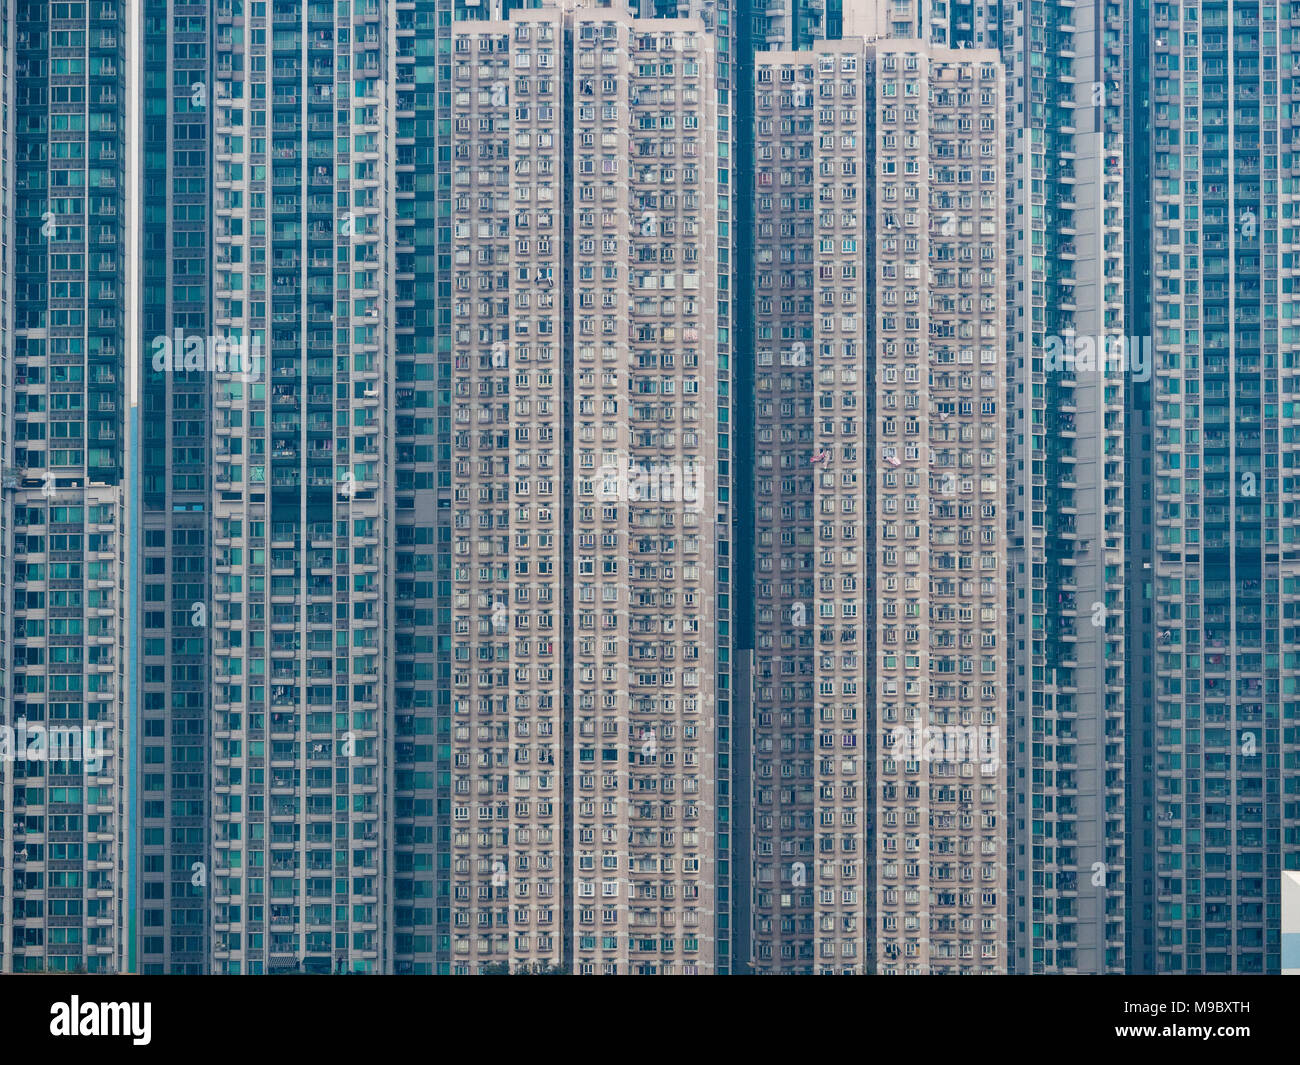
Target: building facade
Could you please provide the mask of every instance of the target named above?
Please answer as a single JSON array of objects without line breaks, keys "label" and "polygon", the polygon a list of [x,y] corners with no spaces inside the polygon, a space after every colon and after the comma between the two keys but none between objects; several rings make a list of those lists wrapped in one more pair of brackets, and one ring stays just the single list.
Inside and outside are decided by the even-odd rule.
[{"label": "building facade", "polygon": [[[765,23],[755,18],[756,65],[766,61],[761,48],[793,45],[817,51],[823,38],[913,39],[958,49],[998,48],[1006,74],[1004,132],[1005,245],[994,258],[1006,267],[1003,396],[1008,567],[1005,650],[1005,755],[1014,767],[1004,826],[1012,887],[1006,935],[1008,967],[1025,972],[1120,971],[1124,965],[1122,937],[1125,849],[1124,764],[1123,424],[1128,352],[1123,328],[1122,49],[1127,24],[1113,5],[1085,17],[1071,7],[1013,11],[1009,5],[898,4],[769,7]],[[762,618],[780,616],[758,605],[754,630],[754,740],[756,775],[770,708],[760,705],[764,676],[787,671],[779,689],[797,705],[809,695],[815,674],[807,650],[783,662],[764,662]],[[797,319],[787,326],[780,411],[769,403],[767,433],[806,434],[811,423],[812,374],[789,364],[808,331]],[[783,478],[792,497],[775,509],[760,497],[763,441],[754,442],[756,523],[805,539],[812,519],[800,504],[800,476]],[[811,159],[811,129],[773,133],[770,151]],[[810,574],[790,572],[782,587],[792,608],[810,585]],[[783,240],[812,231],[795,217],[772,219]],[[795,291],[781,301],[782,314],[809,314],[810,298]],[[756,368],[754,425],[764,434],[762,372]],[[1075,337],[1087,338],[1079,348],[1115,353],[1111,360],[1075,360]],[[807,833],[784,842],[789,860],[808,847]],[[761,912],[762,883],[754,884],[755,927],[773,920]],[[762,264],[755,262],[757,322],[763,313]],[[755,863],[765,861],[767,844],[753,841]],[[786,914],[783,925],[806,925],[803,914]],[[761,554],[755,564],[755,584],[762,596]],[[806,750],[806,736],[779,741]],[[782,564],[799,567],[798,549]],[[755,824],[763,821],[755,792]],[[796,647],[794,632],[779,635]],[[794,785],[789,798],[808,793]]]},{"label": "building facade", "polygon": [[383,4],[353,3],[344,14],[325,4],[246,8],[217,31],[213,108],[212,338],[226,341],[227,364],[209,359],[212,447],[210,846],[211,967],[220,974],[305,968],[353,972],[382,971],[389,963],[389,852],[386,826],[391,790],[390,654],[384,637],[391,484],[390,429],[382,415],[390,388],[392,233],[389,56],[394,29]]},{"label": "building facade", "polygon": [[1012,590],[1013,754],[1016,779],[1013,856],[1016,872],[1011,927],[1015,972],[1100,973],[1124,970],[1125,800],[1124,397],[1130,356],[1141,359],[1142,346],[1128,342],[1124,322],[1122,62],[1125,27],[1117,4],[1085,10],[1059,7],[1025,23],[1004,13],[1001,38],[1016,119],[1007,148],[1015,225],[1007,251],[1008,285],[1018,293],[1008,337],[1015,346],[1007,401],[1016,419],[1010,430]]},{"label": "building facade", "polygon": [[[216,0],[212,3],[7,0],[0,13],[0,726],[0,971],[121,971],[158,973],[381,972],[470,974],[535,963],[578,973],[1279,972],[1282,884],[1299,867],[1295,756],[1292,432],[1290,7],[801,1],[532,4],[505,0]],[[129,153],[139,153],[139,337],[129,328]],[[128,42],[138,32],[140,80],[128,78]]]},{"label": "building facade", "polygon": [[[1008,663],[1008,746],[1014,782],[1007,837],[1013,884],[1008,931],[1012,970],[1018,973],[1120,973],[1126,966],[1124,920],[1127,866],[1126,733],[1132,702],[1126,699],[1125,428],[1127,390],[1151,349],[1125,327],[1124,181],[1127,15],[1121,5],[935,3],[916,11],[912,32],[958,48],[997,47],[1006,71],[1006,177],[1007,371]],[[890,17],[895,35],[912,12],[900,3]]]},{"label": "building facade", "polygon": [[715,53],[701,21],[639,19],[611,9],[516,11],[510,20],[464,22],[453,27],[457,154],[466,161],[454,178],[454,447],[452,743],[451,972],[479,972],[486,963],[552,962],[578,973],[715,972],[714,893],[719,826],[712,768],[720,666],[712,633],[721,622],[718,528],[729,521],[719,486],[718,321],[718,131],[712,117]]},{"label": "building facade", "polygon": [[997,263],[1004,223],[1001,68],[994,52],[956,52],[912,41],[849,40],[804,51],[763,53],[756,58],[756,639],[753,690],[753,966],[772,972],[882,972],[1005,971],[1005,657],[1001,601],[1005,591],[1004,282]]},{"label": "building facade", "polygon": [[1150,281],[1144,305],[1154,345],[1154,370],[1133,432],[1140,448],[1141,538],[1142,639],[1132,650],[1151,659],[1144,676],[1142,762],[1151,787],[1152,816],[1132,826],[1142,837],[1144,891],[1129,910],[1143,968],[1165,973],[1273,973],[1281,969],[1280,890],[1284,870],[1300,869],[1296,823],[1294,657],[1291,651],[1297,582],[1290,451],[1295,331],[1291,319],[1292,213],[1289,35],[1296,9],[1210,3],[1181,8],[1156,3],[1132,6],[1152,63],[1147,85],[1151,123],[1135,131],[1134,197],[1146,202],[1149,238],[1139,246]]},{"label": "building facade", "polygon": [[125,4],[98,0],[93,3],[11,3],[5,6],[3,80],[5,94],[3,240],[4,436],[3,511],[5,685],[0,704],[6,750],[0,764],[0,927],[0,971],[117,972],[127,961],[128,736],[126,651],[128,596],[125,562],[130,532],[125,478],[127,421],[125,124],[127,101]]},{"label": "building facade", "polygon": [[[212,337],[213,223],[213,42],[233,34],[233,7],[228,4],[150,2],[141,11],[140,219],[140,453],[133,495],[138,506],[137,666],[136,849],[138,972],[199,973],[208,971],[209,766],[211,679],[208,654],[211,613],[211,374],[206,367],[184,368],[185,341]],[[244,73],[243,57],[226,50],[223,64],[231,76]],[[179,339],[181,365],[174,359]]]}]

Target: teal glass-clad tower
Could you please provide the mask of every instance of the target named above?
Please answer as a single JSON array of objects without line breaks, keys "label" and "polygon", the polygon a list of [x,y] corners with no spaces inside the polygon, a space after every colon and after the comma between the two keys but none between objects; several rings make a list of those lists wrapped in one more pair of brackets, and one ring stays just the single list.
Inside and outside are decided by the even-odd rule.
[{"label": "teal glass-clad tower", "polygon": [[4,103],[3,288],[0,298],[3,379],[0,383],[0,442],[5,462],[0,489],[0,586],[6,598],[0,641],[4,656],[0,711],[7,747],[0,771],[0,971],[117,973],[126,963],[127,766],[126,636],[129,589],[125,569],[130,531],[124,476],[128,366],[125,298],[131,270],[127,260],[126,127],[128,85],[126,5],[112,0],[64,3],[9,3],[0,8],[6,63],[0,85]]},{"label": "teal glass-clad tower", "polygon": [[1145,282],[1133,299],[1155,345],[1151,384],[1134,390],[1133,551],[1130,569],[1140,627],[1130,642],[1130,661],[1143,661],[1140,689],[1130,687],[1131,763],[1141,765],[1129,835],[1141,847],[1128,909],[1134,968],[1165,973],[1276,973],[1281,969],[1280,913],[1283,872],[1300,868],[1295,653],[1299,554],[1296,549],[1294,456],[1296,375],[1295,272],[1294,33],[1300,11],[1293,4],[1133,4],[1131,21],[1149,65],[1133,82],[1147,121],[1132,125],[1132,199],[1143,206],[1131,225],[1134,257]]}]

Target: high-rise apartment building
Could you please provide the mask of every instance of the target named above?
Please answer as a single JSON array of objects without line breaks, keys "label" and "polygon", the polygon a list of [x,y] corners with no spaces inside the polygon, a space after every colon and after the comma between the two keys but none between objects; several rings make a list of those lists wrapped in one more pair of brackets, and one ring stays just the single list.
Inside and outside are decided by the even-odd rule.
[{"label": "high-rise apartment building", "polygon": [[392,345],[391,75],[386,64],[393,29],[386,6],[376,1],[348,4],[248,4],[216,27],[212,108],[212,332],[206,340],[211,409],[211,670],[210,829],[211,967],[218,973],[255,973],[302,967],[347,972],[383,971],[389,964],[390,816],[392,757],[391,654],[385,637],[391,505],[391,430],[384,416],[393,383],[386,364]]},{"label": "high-rise apartment building", "polygon": [[[1126,385],[1148,353],[1140,338],[1127,340],[1124,322],[1124,55],[1129,29],[1119,4],[935,4],[913,16],[926,39],[960,47],[998,47],[1006,73],[1007,245],[1002,256],[1007,274],[1007,439],[1009,754],[1015,788],[1007,836],[1013,883],[1009,929],[1013,972],[1116,973],[1125,967],[1123,919],[1126,884],[1125,721],[1124,421]],[[911,13],[910,3],[891,7],[891,32],[896,35]]]},{"label": "high-rise apartment building", "polygon": [[1015,346],[1008,386],[1011,545],[1012,763],[1017,783],[1013,819],[1015,884],[1011,925],[1014,972],[1098,973],[1124,970],[1123,914],[1126,836],[1124,790],[1125,689],[1124,634],[1124,403],[1126,375],[1145,349],[1124,339],[1122,17],[1118,4],[1093,9],[1058,6],[1037,19],[1003,21],[1001,38],[1008,76],[1008,178],[1013,222],[1007,252],[1008,287],[1017,293],[1007,338]]},{"label": "high-rise apartment building", "polygon": [[450,100],[436,89],[450,80],[450,30],[453,4],[403,1],[391,5],[398,32],[392,55],[395,99],[392,165],[394,258],[392,439],[394,466],[392,572],[386,618],[392,634],[394,759],[391,849],[393,874],[393,970],[402,974],[446,971],[450,951],[448,891],[447,837],[437,831],[450,812],[450,644],[438,636],[448,632],[450,613],[451,428],[452,400],[450,241],[453,137]]},{"label": "high-rise apartment building", "polygon": [[[208,653],[211,611],[211,375],[206,366],[184,367],[185,342],[213,335],[211,304],[214,265],[211,118],[214,89],[212,39],[232,38],[234,6],[228,3],[169,4],[163,0],[148,0],[142,5],[139,145],[140,181],[140,445],[134,496],[140,511],[135,546],[138,559],[137,664],[136,851],[138,972],[197,973],[208,972],[209,760],[211,677]],[[153,366],[153,355],[179,343],[181,364]],[[222,62],[229,78],[244,77],[244,67],[227,48]]]},{"label": "high-rise apartment building", "polygon": [[[13,315],[14,278],[11,243],[0,241],[0,477],[0,586],[0,702],[9,698],[11,680],[12,628],[10,601],[14,556],[12,490],[13,438]],[[12,957],[13,922],[11,916],[14,893],[14,816],[13,803],[14,773],[11,765],[0,765],[0,971],[7,971]],[[15,87],[11,73],[11,39],[13,28],[6,8],[0,10],[0,116],[0,203],[12,203],[11,148],[12,94]],[[10,725],[8,710],[0,710],[0,724]]]},{"label": "high-rise apartment building", "polygon": [[1005,657],[1004,280],[997,266],[1005,218],[1002,155],[1003,80],[996,53],[946,50],[914,41],[846,41],[756,56],[755,388],[756,632],[753,690],[753,965],[762,972],[1005,972]]},{"label": "high-rise apartment building", "polygon": [[450,882],[451,972],[475,972],[486,964],[549,961],[582,973],[683,973],[716,971],[714,905],[719,825],[714,788],[715,706],[724,693],[714,631],[726,623],[718,530],[730,522],[716,458],[726,405],[718,402],[719,136],[713,113],[715,52],[701,21],[642,19],[608,8],[515,11],[509,19],[456,22],[452,34],[454,143],[453,202],[453,450]]},{"label": "high-rise apartment building", "polygon": [[[1126,694],[1125,756],[1126,857],[1124,913],[1126,972],[1147,973],[1155,972],[1153,915],[1155,910],[1154,885],[1154,687],[1153,510],[1151,467],[1153,366],[1144,375],[1128,374],[1125,395],[1125,546],[1126,596],[1125,656]],[[1153,143],[1146,133],[1150,112],[1152,38],[1148,31],[1150,8],[1143,5],[1128,5],[1130,60],[1124,71],[1125,185],[1125,331],[1136,337],[1151,337],[1151,207],[1147,185]]]},{"label": "high-rise apartment building", "polygon": [[1135,129],[1134,199],[1145,202],[1149,236],[1140,246],[1151,284],[1138,298],[1154,343],[1152,386],[1139,394],[1133,438],[1145,461],[1133,469],[1141,499],[1132,578],[1143,594],[1141,642],[1132,643],[1132,655],[1145,657],[1140,756],[1153,783],[1153,815],[1130,828],[1144,840],[1141,877],[1155,889],[1133,899],[1128,915],[1144,968],[1166,973],[1277,972],[1281,969],[1280,898],[1283,870],[1300,869],[1296,761],[1295,624],[1300,558],[1295,546],[1293,455],[1296,329],[1293,325],[1294,166],[1289,39],[1300,12],[1294,5],[1133,4],[1133,21],[1153,62],[1147,81],[1150,123]]},{"label": "high-rise apartment building", "polygon": [[2,511],[4,687],[0,699],[5,751],[0,766],[0,970],[115,972],[126,964],[127,729],[126,674],[128,502],[125,495],[126,395],[125,121],[127,102],[125,5],[114,0],[7,4],[3,10],[4,183],[0,213],[4,226],[0,338],[4,341]]},{"label": "high-rise apartment building", "polygon": [[[803,46],[835,35],[924,40],[935,46],[998,47],[1006,73],[1003,165],[1006,169],[1005,245],[994,257],[1006,270],[1006,357],[998,363],[1005,382],[1006,519],[1008,536],[1005,758],[1013,766],[1005,827],[1013,893],[1004,965],[1017,971],[1113,971],[1121,968],[1125,836],[1123,790],[1123,382],[1130,349],[1122,340],[1121,50],[1126,30],[1117,7],[1083,15],[1072,7],[1016,12],[1010,6],[933,4],[928,7],[902,2],[841,4],[823,14],[817,4],[770,8],[755,29],[755,45]],[[768,432],[806,433],[811,393],[786,398],[793,422],[774,412]],[[785,692],[809,691],[815,675],[809,661],[785,660]],[[764,718],[756,678],[753,721],[756,767]],[[812,521],[793,499],[776,524]],[[755,625],[755,678],[771,667],[763,662],[761,621]],[[786,365],[782,384],[799,387],[799,371]],[[813,150],[797,138],[783,147],[787,153]],[[787,861],[808,844],[786,839]],[[785,239],[799,231],[793,218],[781,221]],[[810,582],[791,574],[789,597]],[[1087,361],[1099,344],[1111,359]],[[766,520],[756,481],[757,523]],[[755,862],[764,860],[764,846],[754,841]],[[796,358],[792,332],[784,359]],[[755,443],[752,455],[761,463],[763,445]],[[762,425],[760,398],[753,422]]]},{"label": "high-rise apartment building", "polygon": [[[607,300],[613,296],[622,319],[612,339],[601,332],[595,339],[601,353],[613,346],[620,366],[635,346],[639,363],[659,327],[653,323],[634,334],[622,335],[634,305],[628,291],[632,237],[646,245],[635,254],[659,259],[660,249],[682,240],[686,218],[662,233],[641,232],[645,211],[608,233],[606,201],[581,237],[573,219],[576,163],[571,146],[579,123],[587,137],[600,137],[600,154],[585,159],[603,166],[612,162],[626,185],[637,144],[622,138],[610,151],[608,108],[616,109],[624,122],[633,114],[631,88],[640,72],[628,57],[644,51],[656,53],[646,78],[667,78],[663,93],[670,115],[687,93],[711,92],[713,104],[700,99],[690,132],[684,114],[667,127],[670,138],[686,132],[701,150],[704,142],[693,131],[706,113],[717,132],[716,159],[708,176],[701,169],[692,180],[717,182],[708,216],[692,208],[693,240],[702,243],[707,225],[713,250],[710,268],[717,270],[708,324],[674,326],[679,343],[689,330],[699,340],[708,335],[713,346],[712,391],[698,404],[716,411],[717,431],[699,445],[714,449],[711,457],[700,456],[701,468],[712,471],[715,510],[707,533],[702,526],[697,538],[710,537],[717,563],[709,572],[717,609],[709,637],[700,636],[700,649],[709,641],[717,649],[713,713],[716,724],[699,777],[715,789],[710,799],[719,828],[711,845],[722,853],[709,873],[716,888],[709,912],[699,909],[700,931],[690,936],[714,944],[708,965],[725,972],[731,955],[733,893],[729,812],[733,799],[731,656],[732,628],[731,573],[732,473],[731,468],[732,342],[732,170],[729,126],[737,67],[731,56],[730,3],[709,1],[694,5],[592,5],[602,20],[587,39],[575,34],[566,4],[545,12],[511,3],[458,4],[437,10],[433,4],[398,5],[399,42],[405,42],[407,25],[415,44],[397,49],[397,187],[396,422],[395,667],[397,851],[396,965],[399,971],[477,972],[481,966],[543,961],[628,971],[630,940],[619,938],[626,921],[603,931],[604,911],[580,940],[574,939],[575,901],[572,826],[563,826],[563,803],[573,801],[573,780],[565,753],[575,743],[572,733],[564,734],[564,715],[573,713],[574,688],[572,657],[578,650],[571,627],[577,570],[574,520],[588,523],[581,537],[619,535],[616,529],[599,532],[590,522],[605,520],[600,512],[575,511],[562,495],[576,480],[574,441],[564,439],[565,424],[572,433],[574,371],[563,362],[573,358],[573,339],[565,340],[565,322],[573,336],[580,307],[573,285],[588,281],[585,290],[603,330],[611,316]],[[519,687],[517,708],[530,714],[520,756],[539,760],[519,776],[531,789],[516,811],[507,772],[499,771],[494,783],[508,789],[489,801],[496,823],[479,826],[478,781],[472,776],[482,755],[492,765],[515,754],[500,730],[516,728],[512,718],[469,730],[463,716],[514,706]],[[535,493],[543,481],[551,480],[552,497],[526,500],[522,509],[490,494],[484,509],[510,521],[496,535],[497,556],[487,569],[454,553],[466,539],[466,492],[477,502],[481,480],[491,484],[493,493],[517,480]],[[702,52],[691,64],[711,63],[706,82],[673,87],[674,63],[653,46],[644,50],[631,33],[629,18],[669,18],[689,15],[699,20],[688,27]],[[459,655],[476,646],[485,620],[489,636],[500,638],[499,652],[526,653],[520,667],[497,665],[485,674],[476,660],[470,672]],[[492,432],[465,422],[465,388],[473,390],[475,404],[498,403],[528,436],[517,438],[507,423]],[[638,935],[638,965],[659,965],[660,950],[686,957],[686,936],[680,929],[671,935]],[[497,69],[494,83],[468,88],[480,78],[478,48],[501,55],[483,55],[486,63],[498,68],[502,59],[522,54],[531,67],[507,74]],[[538,207],[526,210],[532,232],[499,231],[502,218],[514,225],[516,212],[505,199],[514,195],[535,196]],[[616,416],[630,420],[613,450],[627,458],[632,454],[633,419],[647,412],[621,404]],[[495,401],[477,397],[477,388],[510,386],[539,391],[518,401],[505,392]],[[529,150],[502,134],[517,123],[519,137],[547,134],[552,140],[543,150],[536,141]],[[574,276],[568,257],[587,247],[588,272],[600,263],[596,277]],[[550,635],[500,627],[519,610],[522,623],[554,625]],[[532,365],[516,379],[515,340],[508,331],[521,322],[519,344]],[[515,40],[511,19],[539,20],[531,40]],[[534,447],[529,472],[509,466],[512,449]],[[477,257],[481,242],[492,255],[490,267],[461,261],[467,247]],[[479,172],[511,182],[500,191],[478,188]],[[554,228],[549,233],[538,230],[543,195],[553,196],[546,214]],[[473,790],[472,822],[455,823],[455,816],[466,809],[465,787]],[[605,774],[597,779],[598,818],[606,818]],[[493,897],[504,890],[512,901],[527,887],[530,901],[515,907]],[[453,679],[467,676],[475,694],[454,693]],[[512,269],[516,256],[539,271],[529,278]],[[659,103],[659,90],[649,83],[635,98]],[[649,130],[658,129],[658,114],[644,116],[638,103],[637,118]],[[529,553],[528,570],[512,572],[515,553]],[[638,210],[642,193],[635,190],[616,198],[616,210],[629,209],[623,201],[633,195]],[[668,966],[699,965],[706,956],[702,947],[688,962],[666,961]],[[662,465],[668,478],[679,454],[665,451]],[[487,152],[509,152],[510,174]],[[685,173],[669,165],[668,186],[685,179]],[[598,73],[579,76],[582,62],[599,62]],[[548,798],[540,789],[561,779],[561,792]],[[607,77],[622,83],[630,76],[633,82],[606,93]],[[665,261],[683,263],[685,253],[672,247]],[[601,677],[614,666],[602,645]],[[670,425],[678,450],[687,431]],[[703,310],[686,311],[669,301],[667,313],[697,314]],[[598,370],[601,389],[608,390],[607,365]],[[675,847],[684,837],[669,827],[666,837]],[[616,44],[606,46],[606,23],[615,29]],[[436,867],[431,896],[425,871]],[[499,600],[516,592],[529,597],[504,603]],[[662,742],[662,731],[650,725],[654,744]],[[463,849],[467,829],[474,841],[473,851]],[[434,82],[451,87],[443,96],[433,91]],[[483,213],[471,226],[466,224],[469,211]],[[610,442],[598,441],[602,462]],[[673,580],[681,579],[681,565],[672,565]],[[470,52],[453,50],[453,36]],[[512,858],[508,849],[524,846],[523,853]],[[657,950],[639,949],[654,938]],[[543,350],[551,356],[549,367],[540,360]],[[475,452],[491,444],[496,454]],[[601,824],[601,844],[611,826]],[[464,284],[492,286],[465,291]],[[544,43],[536,37],[544,31],[552,36]],[[692,193],[701,204],[704,187]],[[636,740],[637,751],[652,736]],[[606,259],[615,276],[604,275]],[[504,801],[509,821],[500,819]],[[685,367],[683,352],[675,368]],[[680,742],[685,725],[673,737]],[[649,569],[637,571],[648,581]]]},{"label": "high-rise apartment building", "polygon": [[995,52],[924,50],[894,42],[876,46],[873,131],[878,163],[874,194],[876,435],[871,453],[878,493],[873,511],[874,668],[871,680],[880,757],[874,816],[877,914],[876,969],[881,972],[1006,972],[1006,954],[1006,652],[1002,601],[1006,580],[1004,355],[1005,293],[997,262],[1003,238],[1002,71]]}]

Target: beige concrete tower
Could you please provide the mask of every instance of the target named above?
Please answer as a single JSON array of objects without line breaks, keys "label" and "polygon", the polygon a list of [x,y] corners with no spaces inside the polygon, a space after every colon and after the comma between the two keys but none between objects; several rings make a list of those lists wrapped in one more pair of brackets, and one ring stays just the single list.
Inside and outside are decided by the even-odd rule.
[{"label": "beige concrete tower", "polygon": [[701,25],[690,20],[654,21],[611,20],[606,10],[579,11],[574,20],[575,70],[573,132],[574,311],[573,428],[576,445],[574,529],[574,816],[575,964],[578,971],[660,973],[709,971],[712,966],[713,862],[714,567],[717,265],[711,229],[716,213],[717,134],[711,122],[713,48]]},{"label": "beige concrete tower", "polygon": [[1004,284],[996,260],[1002,236],[1001,70],[993,53],[945,50],[911,41],[845,40],[805,52],[762,53],[756,64],[756,666],[754,684],[754,966],[762,971],[864,972],[997,971],[1004,969],[1004,672],[1001,600],[1005,590],[1003,353]]},{"label": "beige concrete tower", "polygon": [[[812,957],[813,887],[808,874],[813,859],[814,769],[812,718],[814,711],[814,477],[814,279],[814,141],[810,96],[815,56],[811,53],[766,53],[756,63],[754,282],[755,317],[754,484],[755,646],[752,691],[752,801],[753,965],[760,971],[808,969]],[[847,49],[859,64],[863,61],[861,45],[835,45]],[[861,193],[859,177],[844,182],[855,197]]]},{"label": "beige concrete tower", "polygon": [[1002,73],[996,54],[891,41],[874,49],[874,142],[877,153],[872,256],[875,268],[875,523],[876,642],[873,683],[880,768],[876,788],[876,966],[882,972],[1005,972],[1005,623],[1002,609],[1006,582],[1004,355],[1005,282],[998,265],[1003,242]]},{"label": "beige concrete tower", "polygon": [[563,410],[565,293],[564,24],[557,11],[521,11],[514,21],[457,22],[452,35],[453,173],[453,314],[452,755],[452,972],[473,973],[489,962],[529,963],[562,961],[563,738],[565,615]]},{"label": "beige concrete tower", "polygon": [[717,152],[713,44],[699,21],[637,19],[613,8],[515,10],[507,19],[467,20],[453,24],[454,204],[454,478],[457,506],[453,542],[452,971],[477,972],[495,964],[566,963],[577,973],[689,973],[713,970],[714,752],[717,491]]}]

